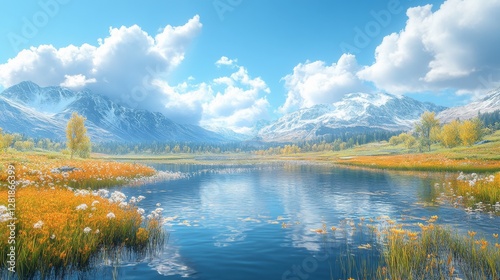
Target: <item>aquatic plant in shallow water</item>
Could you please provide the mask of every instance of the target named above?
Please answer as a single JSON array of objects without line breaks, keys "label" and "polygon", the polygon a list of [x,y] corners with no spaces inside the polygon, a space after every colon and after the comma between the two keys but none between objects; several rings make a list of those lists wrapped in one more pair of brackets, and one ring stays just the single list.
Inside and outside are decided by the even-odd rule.
[{"label": "aquatic plant in shallow water", "polygon": [[464,206],[466,211],[471,212],[475,211],[480,212],[488,212],[492,214],[500,215],[500,173],[485,175],[481,175],[476,173],[466,174],[462,172],[457,176],[451,178],[448,182],[441,185],[437,183],[433,186],[441,192],[441,199],[448,201],[455,207]]},{"label": "aquatic plant in shallow water", "polygon": [[[435,224],[439,216],[432,216],[428,218],[417,218],[425,223],[407,223],[403,225],[385,216],[381,216],[357,223],[352,219],[343,219],[339,225],[330,226],[330,231],[324,231],[328,226],[324,224],[322,228],[311,228],[311,232],[321,235],[325,245],[335,248],[337,259],[330,264],[330,269],[341,275],[342,279],[437,279],[482,279],[486,280],[497,279],[500,275],[500,245],[497,241],[499,233],[492,234],[493,241],[478,236],[476,231],[470,230],[464,235],[458,234],[455,230]],[[287,226],[281,230],[290,230]]]}]

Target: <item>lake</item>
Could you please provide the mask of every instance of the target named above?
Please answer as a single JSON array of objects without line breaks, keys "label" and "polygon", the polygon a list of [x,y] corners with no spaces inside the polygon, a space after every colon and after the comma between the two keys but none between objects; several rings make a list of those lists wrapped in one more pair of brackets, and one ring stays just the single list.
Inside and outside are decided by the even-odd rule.
[{"label": "lake", "polygon": [[[405,173],[336,167],[329,165],[293,162],[268,164],[228,166],[152,164],[157,170],[182,172],[187,178],[149,184],[139,187],[126,187],[116,188],[130,197],[143,195],[147,198],[138,205],[149,212],[159,207],[163,208],[163,215],[167,220],[165,227],[169,234],[168,242],[164,251],[156,257],[135,262],[123,262],[115,268],[104,264],[98,269],[104,278],[110,278],[114,274],[119,279],[336,279],[345,279],[356,274],[356,268],[351,267],[349,260],[355,260],[358,265],[376,266],[379,258],[375,250],[357,248],[364,244],[379,246],[375,237],[361,225],[389,218],[411,227],[434,215],[439,216],[438,224],[449,226],[465,234],[472,229],[482,236],[489,236],[498,231],[500,221],[498,217],[482,213],[468,213],[460,208],[455,208],[448,204],[435,202],[440,194],[435,185],[444,183],[445,174]],[[324,227],[328,230],[328,235],[314,232]]]}]

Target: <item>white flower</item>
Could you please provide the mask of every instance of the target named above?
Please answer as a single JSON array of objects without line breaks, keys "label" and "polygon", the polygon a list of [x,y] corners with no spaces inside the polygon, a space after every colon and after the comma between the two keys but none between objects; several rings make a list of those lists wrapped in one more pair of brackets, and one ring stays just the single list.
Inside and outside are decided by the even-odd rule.
[{"label": "white flower", "polygon": [[116,218],[115,214],[111,212],[109,212],[106,217],[109,219],[113,219]]},{"label": "white flower", "polygon": [[85,196],[90,195],[90,192],[87,190],[75,190],[75,196]]},{"label": "white flower", "polygon": [[85,203],[83,204],[81,204],[76,207],[77,212],[78,211],[82,210],[86,210],[88,207]]},{"label": "white flower", "polygon": [[134,196],[130,198],[129,203],[133,204],[137,202],[136,196],[135,198]]},{"label": "white flower", "polygon": [[98,229],[96,229],[95,234],[99,234],[100,232],[100,230]]},{"label": "white flower", "polygon": [[35,223],[33,227],[36,229],[38,229],[42,228],[42,227],[44,223],[40,220],[41,221],[37,221],[39,222]]},{"label": "white flower", "polygon": [[145,212],[146,211],[142,208],[138,208],[137,211],[138,214],[143,215]]},{"label": "white flower", "polygon": [[119,203],[125,201],[127,197],[126,196],[124,193],[118,191],[114,191],[109,199],[110,203],[111,202]]},{"label": "white flower", "polygon": [[1,214],[0,217],[0,222],[5,222],[11,219],[11,217],[10,213],[3,213],[5,214]]},{"label": "white flower", "polygon": [[128,205],[128,203],[124,201],[123,201],[119,203],[119,207],[122,208],[126,208]]},{"label": "white flower", "polygon": [[98,200],[94,200],[91,205],[91,206],[95,206],[100,203]]},{"label": "white flower", "polygon": [[137,197],[137,202],[139,202],[145,199],[145,197],[141,195]]},{"label": "white flower", "polygon": [[156,206],[159,207],[161,206],[161,203],[157,203]]},{"label": "white flower", "polygon": [[109,195],[109,191],[105,189],[99,189],[97,193],[98,193],[98,195],[104,198],[105,198]]},{"label": "white flower", "polygon": [[53,234],[49,237],[53,240],[56,238],[55,234]]},{"label": "white flower", "polygon": [[89,227],[85,227],[87,228],[83,228],[85,229],[83,230],[85,234],[88,234],[91,230],[91,228]]},{"label": "white flower", "polygon": [[8,210],[6,206],[2,205],[0,205],[0,214],[2,214],[6,212],[8,211],[6,210]]}]

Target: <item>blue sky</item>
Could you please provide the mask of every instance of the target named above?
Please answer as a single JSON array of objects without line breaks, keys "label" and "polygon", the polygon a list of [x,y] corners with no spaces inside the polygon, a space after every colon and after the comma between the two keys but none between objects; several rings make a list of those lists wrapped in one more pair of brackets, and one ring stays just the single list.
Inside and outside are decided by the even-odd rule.
[{"label": "blue sky", "polygon": [[160,111],[177,121],[228,127],[240,132],[247,132],[259,119],[271,119],[300,108],[338,101],[347,93],[355,91],[382,91],[451,106],[458,105],[482,96],[489,90],[497,86],[500,79],[500,59],[496,53],[500,46],[498,13],[500,4],[497,0],[476,1],[472,0],[303,1],[231,0],[196,1],[192,0],[110,1],[41,0],[32,2],[4,1],[0,4],[2,15],[0,30],[0,87],[6,87],[28,78],[43,86],[61,85],[76,89],[89,88],[130,106]]}]

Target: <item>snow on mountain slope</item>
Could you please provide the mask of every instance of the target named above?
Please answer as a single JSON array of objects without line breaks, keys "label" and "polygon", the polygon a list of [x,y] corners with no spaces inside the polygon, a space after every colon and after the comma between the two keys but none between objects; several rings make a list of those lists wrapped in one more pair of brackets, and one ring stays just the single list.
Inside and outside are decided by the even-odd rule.
[{"label": "snow on mountain slope", "polygon": [[211,131],[218,134],[222,136],[229,141],[243,141],[248,140],[253,136],[238,133],[228,128],[210,125],[202,125],[203,128],[209,131]]},{"label": "snow on mountain slope", "polygon": [[[32,108],[0,96],[0,127],[7,132],[18,133],[33,137],[42,138],[48,138],[61,141],[64,141],[65,137],[65,131],[67,120],[56,117],[50,114],[42,113]],[[112,141],[115,136],[91,123],[87,125],[89,135],[93,141]]]},{"label": "snow on mountain slope", "polygon": [[437,117],[440,121],[446,123],[456,119],[460,119],[463,120],[472,118],[477,117],[479,112],[483,113],[487,113],[495,111],[500,109],[500,88],[492,91],[484,98],[480,100],[463,106],[450,108],[443,111],[438,114]]},{"label": "snow on mountain slope", "polygon": [[282,142],[308,140],[328,134],[334,134],[340,132],[366,132],[378,130],[387,130],[391,131],[406,130],[410,129],[423,112],[428,111],[441,111],[446,108],[429,103],[423,103],[407,97],[399,97],[383,93],[353,93],[346,95],[341,101],[331,104],[323,104],[304,109],[285,115],[272,124],[261,129],[258,134],[259,138],[265,141],[273,141]]},{"label": "snow on mountain slope", "polygon": [[195,125],[180,125],[170,120],[160,113],[153,113],[148,111],[131,109],[115,103],[107,98],[89,91],[76,92],[59,87],[47,87],[43,88],[31,82],[23,82],[0,93],[0,126],[7,131],[22,133],[31,137],[46,137],[56,139],[65,139],[64,131],[68,120],[74,111],[87,118],[86,125],[92,141],[115,141],[138,142],[161,141],[212,142],[221,142],[226,140],[222,136]]},{"label": "snow on mountain slope", "polygon": [[25,106],[42,113],[55,114],[61,111],[78,98],[78,96],[75,92],[59,87],[50,87],[42,88],[32,82],[23,82],[7,89],[1,93],[2,96],[8,99],[19,103]]}]

